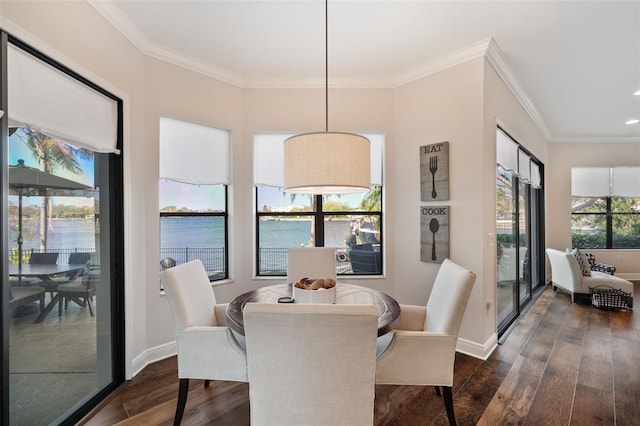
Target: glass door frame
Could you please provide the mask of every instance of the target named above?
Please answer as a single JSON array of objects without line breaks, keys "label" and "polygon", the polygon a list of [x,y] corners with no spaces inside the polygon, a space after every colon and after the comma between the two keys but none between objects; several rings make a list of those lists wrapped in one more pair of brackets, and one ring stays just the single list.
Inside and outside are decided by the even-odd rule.
[{"label": "glass door frame", "polygon": [[[532,301],[546,285],[546,259],[544,251],[545,243],[545,236],[544,213],[545,209],[544,198],[544,185],[540,188],[534,188],[530,185],[525,185],[527,192],[528,206],[525,206],[526,237],[528,241],[529,262],[525,267],[529,268],[529,280],[526,284],[528,296],[520,301],[520,286],[521,282],[520,271],[520,243],[520,178],[514,174],[512,178],[512,218],[513,240],[516,244],[515,255],[515,281],[513,285],[512,304],[514,311],[497,324],[498,339],[503,335],[520,315],[524,307]],[[544,166],[527,150],[519,144],[504,130],[504,129],[497,127],[510,137],[539,167],[541,182],[544,182]],[[496,278],[496,292],[498,282]]]},{"label": "glass door frame", "polygon": [[[3,249],[8,247],[8,179],[8,138],[9,140],[7,111],[8,105],[7,59],[9,42],[62,72],[115,101],[117,105],[117,148],[121,151],[121,155],[109,154],[107,159],[108,167],[108,193],[103,195],[108,196],[111,209],[109,224],[110,276],[109,281],[111,293],[111,363],[112,381],[99,391],[72,414],[61,422],[62,425],[72,425],[77,423],[121,384],[125,382],[124,265],[124,219],[123,178],[123,103],[121,99],[8,33],[0,28],[0,109],[6,113],[0,119],[0,167],[2,179],[2,197],[0,207],[2,222],[0,235]],[[8,287],[2,285],[0,296],[0,340],[1,344],[0,355],[0,414],[0,424],[10,424],[9,351],[9,315],[8,302],[9,294]],[[2,273],[2,282],[8,282],[8,258],[5,253],[0,258],[0,269]]]}]

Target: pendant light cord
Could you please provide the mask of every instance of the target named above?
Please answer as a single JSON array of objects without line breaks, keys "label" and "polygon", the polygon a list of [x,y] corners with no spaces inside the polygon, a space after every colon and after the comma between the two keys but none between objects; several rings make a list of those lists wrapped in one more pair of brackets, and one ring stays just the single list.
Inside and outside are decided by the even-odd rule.
[{"label": "pendant light cord", "polygon": [[329,113],[328,102],[328,0],[325,0],[325,131],[328,132]]}]

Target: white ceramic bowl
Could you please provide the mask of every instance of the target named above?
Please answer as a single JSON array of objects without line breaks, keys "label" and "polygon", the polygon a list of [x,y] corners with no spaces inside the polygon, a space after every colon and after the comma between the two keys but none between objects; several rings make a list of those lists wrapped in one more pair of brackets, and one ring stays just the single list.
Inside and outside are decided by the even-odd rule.
[{"label": "white ceramic bowl", "polygon": [[328,289],[309,290],[301,289],[293,286],[293,293],[294,303],[313,304],[331,304],[335,303],[336,297],[336,286]]}]

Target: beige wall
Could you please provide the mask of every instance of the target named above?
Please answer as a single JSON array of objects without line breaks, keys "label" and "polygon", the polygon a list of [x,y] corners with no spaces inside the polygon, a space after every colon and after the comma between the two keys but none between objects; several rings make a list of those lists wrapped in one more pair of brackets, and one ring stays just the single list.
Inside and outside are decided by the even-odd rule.
[{"label": "beige wall", "polygon": [[[495,70],[488,60],[485,60],[484,123],[484,155],[483,160],[485,171],[483,185],[485,189],[483,200],[484,204],[482,224],[483,230],[482,256],[485,267],[483,272],[484,282],[484,297],[485,315],[490,316],[484,323],[483,336],[487,337],[497,329],[496,306],[496,259],[497,255],[495,243],[496,226],[496,128],[499,123],[513,137],[547,167],[549,167],[548,143],[522,106]],[[552,191],[546,180],[545,185],[545,195]],[[485,307],[489,301],[493,307],[490,311]]]},{"label": "beige wall", "polygon": [[[478,275],[462,325],[460,337],[476,345],[472,350],[479,351],[483,344],[483,317],[478,315],[483,297],[482,256],[481,258],[483,197],[482,180],[476,178],[483,175],[482,101],[483,91],[483,58],[478,58],[406,85],[395,90],[394,101],[394,140],[389,152],[386,173],[395,176],[395,181],[387,187],[387,192],[395,194],[395,204],[388,206],[387,211],[393,211],[395,218],[388,229],[387,240],[394,239],[396,250],[389,250],[387,255],[393,258],[396,266],[393,278],[395,285],[393,295],[402,303],[422,305],[426,303],[439,264],[420,262],[420,206],[450,206],[450,258]],[[449,158],[450,200],[439,202],[420,202],[419,147],[443,141],[449,141]]]}]

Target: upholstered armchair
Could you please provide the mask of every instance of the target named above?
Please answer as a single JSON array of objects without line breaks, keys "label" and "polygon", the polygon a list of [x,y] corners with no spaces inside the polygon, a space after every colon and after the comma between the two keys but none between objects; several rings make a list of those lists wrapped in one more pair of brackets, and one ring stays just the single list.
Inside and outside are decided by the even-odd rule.
[{"label": "upholstered armchair", "polygon": [[244,321],[246,341],[250,397],[251,424],[262,426],[336,425],[371,426],[374,420],[375,364],[377,325],[377,308],[372,305],[294,304],[269,304],[247,303],[244,310]]},{"label": "upholstered armchair", "polygon": [[377,361],[376,384],[415,385],[431,385],[436,387],[436,391],[439,395],[442,386],[445,407],[450,424],[456,425],[452,399],[452,393],[455,353],[459,329],[475,279],[475,274],[447,259],[442,264],[436,278],[426,306],[400,305],[401,312],[392,342]]},{"label": "upholstered armchair", "polygon": [[633,284],[629,281],[605,272],[590,269],[586,261],[578,262],[575,253],[546,248],[546,252],[551,268],[551,279],[554,290],[561,288],[569,292],[573,303],[592,303],[592,298],[590,289],[595,289],[601,286],[626,293],[625,299],[625,303],[629,308],[633,307]]},{"label": "upholstered armchair", "polygon": [[189,379],[204,379],[206,388],[210,380],[247,381],[246,355],[243,347],[239,344],[231,330],[226,325],[226,304],[217,304],[206,270],[199,259],[162,271],[161,277],[167,296],[174,324],[177,346],[178,375],[180,380],[178,401],[173,425],[180,425],[185,408],[189,384]]}]

